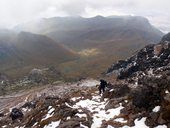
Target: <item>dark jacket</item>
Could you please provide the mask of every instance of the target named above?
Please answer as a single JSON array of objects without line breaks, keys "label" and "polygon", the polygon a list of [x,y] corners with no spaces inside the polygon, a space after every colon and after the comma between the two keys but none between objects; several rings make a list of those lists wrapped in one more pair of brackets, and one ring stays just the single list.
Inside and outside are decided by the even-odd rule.
[{"label": "dark jacket", "polygon": [[104,80],[100,80],[100,86],[98,87],[103,88],[105,88],[107,84],[108,83]]}]

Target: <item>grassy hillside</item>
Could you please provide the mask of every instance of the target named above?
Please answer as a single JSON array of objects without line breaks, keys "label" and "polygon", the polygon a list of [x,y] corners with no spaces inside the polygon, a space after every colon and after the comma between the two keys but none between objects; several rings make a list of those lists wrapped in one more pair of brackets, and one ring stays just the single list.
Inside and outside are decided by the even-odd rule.
[{"label": "grassy hillside", "polygon": [[12,34],[12,35],[7,33],[1,34],[0,41],[0,63],[1,69],[0,67],[0,72],[3,72],[13,77],[14,76],[21,76],[27,73],[33,68],[41,68],[48,67],[54,65],[56,66],[61,63],[68,61],[73,60],[78,58],[78,55],[74,53],[74,52],[65,47],[46,36],[34,34],[30,33],[22,32],[18,34]]},{"label": "grassy hillside", "polygon": [[[40,45],[36,43],[36,47],[40,47],[39,52],[39,56],[36,52],[35,48],[28,46],[32,44],[22,46],[20,44],[20,49],[27,46],[28,50],[33,52],[31,53],[37,54],[34,58],[34,60],[31,56],[32,61],[40,64],[45,63],[49,65],[53,64],[58,67],[65,76],[70,78],[85,77],[95,77],[102,73],[112,62],[120,59],[124,59],[132,55],[132,54],[146,45],[151,43],[155,43],[159,42],[163,33],[150,24],[146,18],[137,16],[115,16],[107,17],[97,16],[92,18],[72,17],[58,17],[42,19],[34,21],[15,27],[15,30],[20,31],[27,31],[45,35],[51,38],[56,42],[60,42],[60,44],[64,45],[69,48],[81,57],[77,59],[69,61],[64,61],[57,66],[55,62],[61,60],[65,60],[58,55],[57,58],[54,62],[49,59],[48,54],[52,56],[56,54],[56,53],[50,51],[56,51],[50,48],[46,49],[47,54],[43,54],[43,51]],[[21,42],[26,41],[22,35]],[[31,57],[26,53],[27,59]],[[31,40],[31,42],[35,42],[35,40]],[[64,55],[61,51],[61,55],[68,56]],[[44,46],[47,44],[40,44]],[[42,53],[44,57],[40,56]],[[35,58],[39,58],[38,60]]]}]

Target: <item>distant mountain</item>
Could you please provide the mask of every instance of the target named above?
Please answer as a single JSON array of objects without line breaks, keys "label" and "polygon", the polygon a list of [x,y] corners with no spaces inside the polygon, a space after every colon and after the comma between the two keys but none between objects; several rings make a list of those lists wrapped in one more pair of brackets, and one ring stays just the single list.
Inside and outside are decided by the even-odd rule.
[{"label": "distant mountain", "polygon": [[83,59],[72,63],[65,64],[62,69],[69,67],[71,68],[65,72],[73,70],[73,72],[77,71],[77,73],[81,73],[80,68],[83,68],[82,74],[88,73],[93,74],[98,74],[103,71],[113,62],[111,61],[116,61],[120,59],[125,59],[135,53],[136,51],[149,44],[159,42],[163,34],[163,33],[150,24],[146,18],[138,16],[113,16],[107,17],[97,16],[92,18],[74,17],[62,17],[46,18],[31,22],[15,27],[15,30],[20,31],[26,31],[46,35],[54,40],[63,44],[77,52],[81,55]]},{"label": "distant mountain", "polygon": [[110,40],[123,39],[127,37],[134,37],[138,36],[148,41],[152,42],[156,42],[160,41],[161,36],[163,35],[161,31],[152,26],[146,18],[137,16],[117,16],[107,17],[97,16],[95,17],[90,18],[74,17],[57,17],[45,19],[42,19],[28,23],[15,27],[16,30],[26,31],[43,34],[47,35],[63,43],[73,45],[72,43],[75,42],[80,45],[88,41],[93,41],[91,42],[98,41],[106,41]]},{"label": "distant mountain", "polygon": [[18,34],[8,30],[0,30],[0,60],[1,72],[11,72],[14,70],[20,70],[21,73],[23,68],[23,70],[28,69],[32,68],[31,67],[35,68],[33,67],[49,66],[54,65],[71,60],[75,59],[77,56],[75,53],[58,43],[46,36],[42,35],[34,34],[26,32],[22,32],[18,33]]},{"label": "distant mountain", "polygon": [[[15,30],[22,31],[27,31],[47,35],[53,39],[62,43],[66,45],[75,50],[80,51],[89,48],[95,48],[105,54],[113,54],[113,52],[117,54],[121,57],[127,57],[131,54],[138,49],[143,47],[148,44],[152,43],[156,43],[160,41],[160,40],[163,35],[163,33],[151,25],[147,19],[143,17],[137,16],[113,16],[107,17],[97,16],[92,18],[74,17],[56,17],[52,18],[42,19],[21,25],[15,27]],[[126,54],[124,56],[122,53],[123,50],[126,50]]]}]

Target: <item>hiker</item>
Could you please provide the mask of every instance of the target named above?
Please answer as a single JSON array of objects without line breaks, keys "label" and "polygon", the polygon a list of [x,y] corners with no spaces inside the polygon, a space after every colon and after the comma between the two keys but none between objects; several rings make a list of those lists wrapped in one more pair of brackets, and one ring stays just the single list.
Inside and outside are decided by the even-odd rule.
[{"label": "hiker", "polygon": [[105,92],[105,88],[107,84],[108,83],[104,80],[102,79],[101,78],[100,83],[98,90],[99,88],[99,93],[100,95],[103,91],[103,94]]}]

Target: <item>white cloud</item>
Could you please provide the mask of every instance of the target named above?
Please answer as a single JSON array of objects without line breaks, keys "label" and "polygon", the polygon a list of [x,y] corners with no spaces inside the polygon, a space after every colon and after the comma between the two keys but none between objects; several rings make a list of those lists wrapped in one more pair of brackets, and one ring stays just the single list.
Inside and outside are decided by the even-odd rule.
[{"label": "white cloud", "polygon": [[148,17],[152,23],[162,29],[163,28],[167,27],[167,29],[165,29],[170,31],[170,26],[167,24],[170,18],[170,7],[169,9],[170,1],[168,0],[163,0],[159,1],[153,0],[0,0],[0,15],[1,19],[0,22],[0,26],[11,26],[38,18],[46,17],[65,16],[79,15],[84,16],[89,16],[102,15],[106,16],[111,15],[131,15],[131,14],[143,16]]}]

